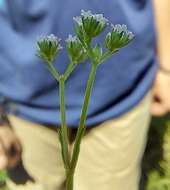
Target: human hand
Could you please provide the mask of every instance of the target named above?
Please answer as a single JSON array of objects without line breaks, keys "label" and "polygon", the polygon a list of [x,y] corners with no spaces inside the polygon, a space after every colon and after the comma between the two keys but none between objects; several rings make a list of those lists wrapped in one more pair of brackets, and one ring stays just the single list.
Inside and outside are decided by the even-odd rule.
[{"label": "human hand", "polygon": [[21,145],[19,140],[11,128],[7,126],[0,126],[0,170],[8,168],[12,168],[13,167],[20,161],[21,155],[22,150]]},{"label": "human hand", "polygon": [[170,111],[170,74],[164,72],[160,70],[161,71],[158,71],[154,84],[152,91],[153,97],[151,105],[151,111],[152,115],[156,116],[160,116],[164,115]]}]

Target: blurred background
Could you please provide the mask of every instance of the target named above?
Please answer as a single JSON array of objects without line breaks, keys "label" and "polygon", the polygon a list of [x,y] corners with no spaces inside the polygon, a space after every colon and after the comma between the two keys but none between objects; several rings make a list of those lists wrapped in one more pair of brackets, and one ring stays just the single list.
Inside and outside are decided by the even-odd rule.
[{"label": "blurred background", "polygon": [[[143,171],[140,190],[170,190],[170,115],[166,115],[165,117],[159,118],[153,118],[151,124],[149,134],[148,141],[145,153],[143,159],[142,168],[143,166]],[[7,178],[7,175],[5,171],[1,171],[0,174],[0,190],[9,190],[6,186],[5,182]]]},{"label": "blurred background", "polygon": [[[141,182],[141,190],[170,190],[170,115],[166,115],[166,116],[159,118],[153,118],[151,123],[146,150],[144,155],[143,160],[142,166],[143,170]],[[6,172],[4,171],[0,171],[0,190],[7,190],[7,187],[5,186],[5,182],[7,178]],[[0,5],[1,7],[2,0],[0,0]]]},{"label": "blurred background", "polygon": [[152,121],[150,128],[149,136],[147,145],[145,153],[143,160],[143,173],[141,181],[141,190],[145,189],[146,190],[169,190],[170,188],[170,115],[166,115],[165,117],[159,118],[153,118]]}]

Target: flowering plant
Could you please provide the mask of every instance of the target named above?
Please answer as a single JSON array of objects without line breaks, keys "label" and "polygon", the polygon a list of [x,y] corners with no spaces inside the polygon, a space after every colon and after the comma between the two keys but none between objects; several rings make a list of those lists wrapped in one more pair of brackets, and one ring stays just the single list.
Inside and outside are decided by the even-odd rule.
[{"label": "flowering plant", "polygon": [[[96,44],[93,48],[92,44],[92,40],[104,31],[105,28],[109,25],[107,19],[101,14],[94,14],[90,11],[86,11],[82,10],[80,16],[73,18],[75,23],[75,30],[76,36],[69,35],[69,36],[66,40],[66,47],[70,63],[63,74],[59,74],[59,72],[54,67],[53,63],[60,49],[62,49],[60,43],[60,39],[52,35],[40,38],[37,42],[37,56],[39,57],[47,63],[46,66],[56,82],[59,83],[60,112],[61,114],[61,126],[58,132],[61,145],[62,152],[62,156],[65,168],[66,174],[66,190],[73,190],[73,183],[74,175],[79,155],[80,149],[81,140],[85,131],[85,124],[89,101],[97,68],[99,65],[109,58],[116,52],[121,48],[127,45],[135,37],[132,33],[128,31],[126,25],[112,25],[111,30],[106,36],[104,41],[105,47],[104,49],[101,44]],[[73,71],[76,65],[86,59],[90,60],[91,67],[87,84],[79,122],[73,148],[71,155],[69,155],[68,147],[69,147],[67,127],[66,123],[65,104],[64,89],[65,91],[65,82]]]}]

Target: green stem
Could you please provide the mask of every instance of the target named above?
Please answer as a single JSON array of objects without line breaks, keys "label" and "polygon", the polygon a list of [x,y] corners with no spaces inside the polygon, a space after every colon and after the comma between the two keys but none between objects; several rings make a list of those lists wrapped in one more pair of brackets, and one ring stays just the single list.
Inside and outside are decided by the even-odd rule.
[{"label": "green stem", "polygon": [[70,163],[69,162],[69,156],[68,145],[69,147],[68,138],[68,132],[66,124],[65,107],[65,101],[64,94],[65,88],[64,90],[65,86],[64,77],[65,76],[61,75],[59,81],[59,91],[60,105],[60,109],[61,125],[61,129],[59,133],[60,140],[62,149],[62,154],[65,167],[66,170],[70,169],[69,168]]},{"label": "green stem", "polygon": [[84,100],[81,112],[80,120],[77,133],[76,135],[75,142],[73,149],[73,152],[71,162],[71,169],[73,173],[76,167],[79,155],[80,149],[81,140],[85,130],[85,124],[87,113],[88,106],[91,93],[93,85],[93,84],[95,77],[97,66],[97,64],[94,64],[92,63],[88,81],[87,83],[87,87],[86,88]]},{"label": "green stem", "polygon": [[92,61],[93,59],[93,51],[91,45],[91,40],[88,40],[88,42],[86,42],[86,45],[84,47],[87,52],[88,56]]},{"label": "green stem", "polygon": [[47,67],[53,77],[56,81],[59,81],[60,77],[59,73],[56,71],[55,67],[54,67],[52,62],[48,62]]},{"label": "green stem", "polygon": [[73,71],[75,67],[76,63],[72,62],[71,62],[66,69],[66,70],[64,74],[64,80],[67,80],[70,75]]},{"label": "green stem", "polygon": [[74,178],[74,173],[70,173],[67,175],[66,182],[66,190],[73,190]]},{"label": "green stem", "polygon": [[90,44],[89,44],[86,50],[88,55],[91,60],[95,59],[94,58],[92,49]]},{"label": "green stem", "polygon": [[101,59],[100,65],[102,63],[112,56],[113,53],[109,52],[111,51],[106,51],[103,55]]}]

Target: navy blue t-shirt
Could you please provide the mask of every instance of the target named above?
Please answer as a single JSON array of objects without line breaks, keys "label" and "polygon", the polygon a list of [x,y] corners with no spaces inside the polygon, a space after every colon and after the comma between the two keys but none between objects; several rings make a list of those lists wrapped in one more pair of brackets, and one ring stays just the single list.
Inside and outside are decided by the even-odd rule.
[{"label": "navy blue t-shirt", "polygon": [[[38,36],[49,34],[53,33],[64,40],[66,39],[69,33],[73,34],[73,17],[79,15],[81,9],[90,10],[94,13],[102,13],[114,24],[126,24],[131,31],[135,34],[135,38],[132,43],[99,67],[96,78],[88,111],[87,126],[94,125],[103,121],[117,117],[129,110],[141,100],[150,88],[154,79],[156,70],[155,51],[155,39],[152,6],[150,0],[76,0],[73,1],[69,0],[28,0],[6,0],[1,3],[0,12],[0,95],[9,99],[13,112],[20,117],[36,122],[48,124],[60,124],[60,120],[58,90],[55,83],[43,64],[35,55],[35,42]],[[86,62],[77,66],[74,72],[66,83],[66,98],[67,120],[69,127],[75,127],[78,123],[85,87],[89,72],[90,64]],[[55,65],[59,72],[63,72],[68,64],[68,59],[65,51],[61,51],[56,61]],[[103,40],[104,35],[107,31],[98,38],[99,41]]]}]

